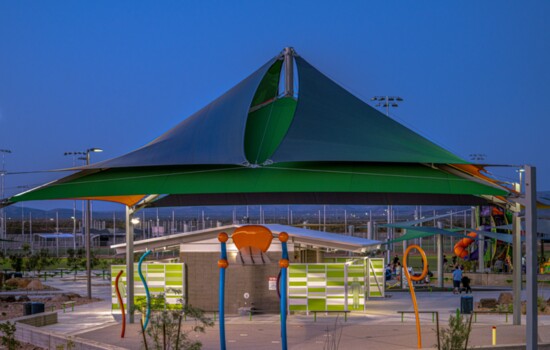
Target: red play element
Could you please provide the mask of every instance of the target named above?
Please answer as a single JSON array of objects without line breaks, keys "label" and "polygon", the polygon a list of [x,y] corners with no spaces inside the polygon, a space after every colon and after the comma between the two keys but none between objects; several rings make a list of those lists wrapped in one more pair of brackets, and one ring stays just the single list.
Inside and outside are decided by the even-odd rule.
[{"label": "red play element", "polygon": [[124,338],[125,332],[125,322],[126,324],[125,316],[125,312],[124,305],[119,289],[119,280],[124,271],[120,270],[115,280],[115,289],[119,304],[121,308],[122,316],[122,327],[121,338]]}]

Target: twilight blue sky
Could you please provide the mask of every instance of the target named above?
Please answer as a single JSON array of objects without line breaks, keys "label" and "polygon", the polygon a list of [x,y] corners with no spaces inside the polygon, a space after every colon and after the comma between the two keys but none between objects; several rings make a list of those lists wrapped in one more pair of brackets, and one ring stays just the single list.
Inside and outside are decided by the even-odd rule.
[{"label": "twilight blue sky", "polygon": [[[538,190],[550,190],[550,165],[547,144],[550,103],[550,1],[544,1],[346,1],[192,1],[0,1],[0,148],[14,151],[6,157],[6,169],[10,172],[52,169],[72,166],[72,158],[62,156],[65,151],[78,151],[100,146],[105,152],[93,155],[93,162],[115,157],[144,145],[230,88],[287,46],[293,46],[300,55],[357,96],[367,101],[374,95],[400,95],[406,100],[391,113],[395,119],[467,160],[472,153],[486,154],[486,163],[507,164],[531,164],[538,167]],[[7,175],[6,195],[22,191],[20,186],[36,185],[59,177],[64,174]],[[62,203],[48,203],[45,207],[56,207]],[[513,171],[501,175],[513,178]]]}]

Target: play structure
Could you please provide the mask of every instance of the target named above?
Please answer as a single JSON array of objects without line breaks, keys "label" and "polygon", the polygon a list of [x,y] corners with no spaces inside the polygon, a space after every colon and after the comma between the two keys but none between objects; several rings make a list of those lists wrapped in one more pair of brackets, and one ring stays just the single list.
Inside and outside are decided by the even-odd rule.
[{"label": "play structure", "polygon": [[151,252],[152,251],[148,250],[140,257],[138,264],[138,273],[141,281],[144,287],[146,295],[145,318],[145,320],[143,324],[143,332],[146,329],[149,321],[151,309],[151,298],[148,285],[143,275],[142,269],[142,265],[144,260]]},{"label": "play structure", "polygon": [[[151,302],[151,295],[164,295],[164,304],[167,309],[174,309],[182,306],[178,301],[185,296],[185,265],[180,263],[144,263],[144,259],[152,252],[147,250],[140,258],[140,262],[134,265],[134,271],[138,272],[141,280],[134,280],[134,305],[141,305],[144,307],[140,311],[144,313],[144,329],[149,321]],[[112,287],[112,313],[115,314],[119,312],[122,316],[121,333],[121,338],[124,338],[126,322],[126,308],[128,303],[126,289],[127,291],[126,278],[126,265],[111,265]]]},{"label": "play structure", "polygon": [[116,277],[115,282],[115,290],[118,302],[121,307],[120,308],[122,316],[122,322],[121,327],[122,325],[121,334],[121,338],[124,338],[125,334],[125,330],[126,322],[124,304],[120,291],[119,285],[120,277],[122,276],[123,272],[124,271],[120,270]]},{"label": "play structure", "polygon": [[[511,256],[512,237],[511,222],[511,214],[493,206],[485,206],[476,216],[476,223],[477,229],[471,228],[466,237],[462,238],[454,245],[453,250],[454,255],[465,260],[478,260],[480,251],[479,247],[483,247],[483,261],[488,266],[494,266],[495,262],[502,261],[495,267],[500,271],[505,271],[506,268],[513,268]],[[479,241],[475,249],[469,249],[473,242]]]},{"label": "play structure", "polygon": [[[462,239],[461,239],[455,244],[454,249],[454,254],[458,257],[463,259],[467,257],[469,253],[468,252],[468,246],[474,242],[476,237],[477,237],[477,233],[473,232],[471,232],[466,235],[469,236]],[[472,237],[470,238],[467,237]]]},{"label": "play structure", "polygon": [[[414,285],[411,281],[421,281],[427,276],[428,272],[428,263],[426,255],[424,251],[420,246],[416,245],[410,245],[406,250],[404,254],[403,261],[403,269],[405,273],[408,283],[414,310],[415,314],[417,333],[417,339],[418,349],[422,348],[421,329],[420,325],[420,321],[416,296],[414,289]],[[421,275],[411,276],[408,270],[407,261],[408,255],[412,249],[418,250],[421,255],[423,264],[423,269]]]},{"label": "play structure", "polygon": [[[255,225],[249,225],[240,227],[233,232],[232,239],[238,250],[241,255],[250,255],[254,252],[261,254],[266,253],[270,246],[273,236],[270,230],[263,226]],[[281,268],[280,291],[281,340],[281,346],[283,350],[287,349],[286,319],[287,315],[287,269],[289,265],[287,242],[289,237],[286,232],[281,232],[278,237],[282,247],[282,257],[279,261],[279,267]],[[225,323],[225,271],[228,266],[226,243],[229,239],[228,233],[222,232],[217,236],[220,243],[221,256],[218,265],[220,270],[219,285],[219,311],[220,319],[219,324],[220,346],[222,350],[226,350]]]}]

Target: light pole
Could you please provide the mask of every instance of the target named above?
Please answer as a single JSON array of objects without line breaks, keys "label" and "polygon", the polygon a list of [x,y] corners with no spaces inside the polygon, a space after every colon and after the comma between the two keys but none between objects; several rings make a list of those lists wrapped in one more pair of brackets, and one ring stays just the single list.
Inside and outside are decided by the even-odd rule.
[{"label": "light pole", "polygon": [[[73,203],[73,216],[71,217],[73,220],[73,248],[76,255],[76,200],[74,200]],[[64,152],[65,157],[66,156],[71,155],[73,159],[73,167],[77,166],[76,165],[76,156],[80,155],[84,155],[87,153],[83,152]],[[82,157],[77,158],[82,160]]]},{"label": "light pole", "polygon": [[[6,173],[5,170],[5,155],[10,153],[11,155],[12,151],[8,149],[0,149],[0,154],[2,154],[2,167],[0,173],[0,189],[1,199],[4,199],[5,193],[4,194],[5,187],[4,178]],[[4,213],[4,212],[3,208],[0,208],[0,237],[5,238],[6,238],[6,229],[5,231],[6,225]],[[4,247],[4,242],[2,242],[2,246]]]},{"label": "light pole", "polygon": [[474,154],[470,154],[469,156],[471,160],[476,162],[478,163],[485,160],[487,156],[486,154],[476,153]]},{"label": "light pole", "polygon": [[399,103],[403,101],[403,98],[402,98],[398,96],[375,96],[371,98],[371,101],[377,101],[377,102],[374,107],[381,107],[386,108],[386,114],[389,118],[390,112],[389,114],[390,107],[394,107],[395,108],[399,106]]},{"label": "light pole", "polygon": [[[86,264],[87,284],[87,296],[90,300],[92,298],[91,285],[91,247],[90,224],[90,218],[91,214],[90,209],[90,200],[86,200],[86,212],[85,235]],[[90,148],[83,152],[65,152],[65,155],[76,155],[83,154],[85,155],[86,165],[90,165],[90,153],[97,152],[102,152],[103,150],[99,148]]]}]

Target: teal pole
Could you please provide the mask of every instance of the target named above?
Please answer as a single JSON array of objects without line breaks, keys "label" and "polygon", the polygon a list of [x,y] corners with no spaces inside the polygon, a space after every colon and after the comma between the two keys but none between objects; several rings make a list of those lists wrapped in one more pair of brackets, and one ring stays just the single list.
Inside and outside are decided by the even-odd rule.
[{"label": "teal pole", "polygon": [[149,321],[151,304],[149,288],[145,279],[142,272],[142,264],[144,260],[151,252],[151,250],[147,250],[140,258],[138,264],[138,273],[141,280],[144,286],[146,294],[146,313],[145,320],[143,328],[145,330],[147,327]]}]

